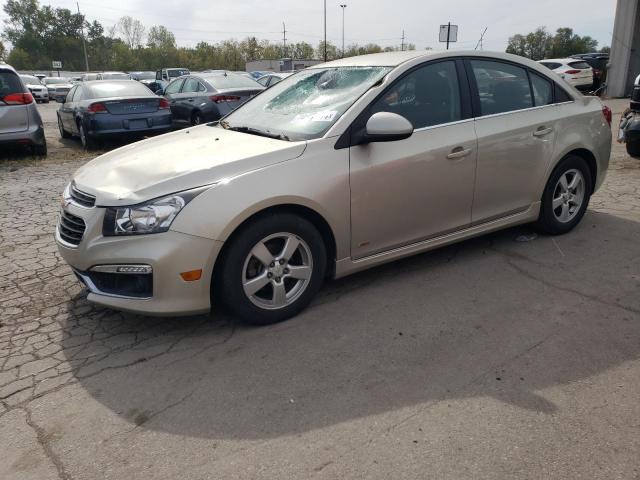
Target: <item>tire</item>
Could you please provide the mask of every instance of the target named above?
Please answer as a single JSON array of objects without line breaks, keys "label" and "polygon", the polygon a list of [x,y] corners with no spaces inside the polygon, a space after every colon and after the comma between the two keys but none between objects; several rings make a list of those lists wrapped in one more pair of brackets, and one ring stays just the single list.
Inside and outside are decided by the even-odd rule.
[{"label": "tire", "polygon": [[631,156],[636,158],[640,158],[640,140],[636,140],[636,141],[626,143],[626,147],[627,153]]},{"label": "tire", "polygon": [[[325,245],[321,235],[311,222],[299,216],[287,213],[278,213],[260,217],[243,227],[228,240],[229,248],[224,253],[214,279],[213,288],[217,288],[216,295],[234,315],[246,323],[254,325],[267,325],[283,321],[297,314],[307,306],[321,287],[325,276],[327,259]],[[287,252],[287,244],[293,254]],[[254,253],[260,255],[262,262]]]},{"label": "tire", "polygon": [[47,147],[46,140],[43,139],[43,143],[40,145],[33,145],[32,150],[34,155],[39,156],[46,156],[47,154]]},{"label": "tire", "polygon": [[71,134],[64,129],[62,122],[59,115],[57,117],[59,131],[61,138],[66,139],[70,138],[71,136]]},{"label": "tire", "polygon": [[584,159],[574,155],[569,155],[558,164],[551,175],[543,192],[540,215],[536,226],[545,233],[553,235],[559,235],[571,231],[581,220],[587,208],[592,191],[591,173]]},{"label": "tire", "polygon": [[86,133],[83,125],[81,121],[78,123],[78,127],[80,138],[82,145],[85,150],[92,150],[96,148],[96,144],[95,139]]},{"label": "tire", "polygon": [[196,126],[200,125],[205,122],[204,121],[204,120],[201,113],[196,111],[192,114],[191,119],[191,124],[192,126]]}]

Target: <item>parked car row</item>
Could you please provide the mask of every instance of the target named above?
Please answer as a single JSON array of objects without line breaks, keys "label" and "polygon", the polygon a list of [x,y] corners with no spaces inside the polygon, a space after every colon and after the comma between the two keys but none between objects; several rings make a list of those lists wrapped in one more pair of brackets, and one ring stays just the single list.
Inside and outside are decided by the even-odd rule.
[{"label": "parked car row", "polygon": [[605,53],[589,53],[585,54],[579,54],[566,58],[539,60],[540,63],[556,73],[568,83],[576,88],[583,90],[592,90],[596,91],[603,86],[606,80],[607,67],[609,55]]}]

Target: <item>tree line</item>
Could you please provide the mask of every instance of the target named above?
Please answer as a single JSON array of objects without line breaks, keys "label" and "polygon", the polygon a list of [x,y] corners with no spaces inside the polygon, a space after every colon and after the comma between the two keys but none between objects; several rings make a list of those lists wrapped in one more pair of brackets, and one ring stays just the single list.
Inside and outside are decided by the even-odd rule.
[{"label": "tree line", "polygon": [[[154,25],[147,29],[140,21],[128,16],[123,17],[112,27],[106,29],[97,21],[89,22],[84,15],[72,12],[68,9],[40,5],[38,0],[8,0],[3,9],[7,17],[2,35],[13,47],[8,54],[0,41],[0,56],[17,69],[50,70],[52,60],[62,60],[64,70],[78,71],[86,69],[82,41],[83,31],[85,36],[88,62],[91,70],[117,70],[121,71],[152,70],[165,66],[182,66],[193,70],[216,69],[244,70],[246,62],[252,60],[289,58],[302,59],[324,59],[324,42],[320,42],[315,46],[306,42],[299,42],[286,45],[250,36],[241,40],[230,39],[215,43],[201,41],[194,47],[181,47],[177,45],[175,35],[163,25]],[[344,57],[386,51],[400,50],[399,46],[382,47],[374,43],[363,45],[353,44],[345,48]],[[343,54],[335,44],[327,42],[327,60],[339,58]],[[410,44],[404,49],[415,49],[415,45]]]},{"label": "tree line", "polygon": [[[527,34],[517,34],[509,38],[506,52],[522,56],[536,60],[541,60],[547,58],[566,58],[576,54],[597,52],[598,41],[589,36],[582,36],[575,34],[572,28],[558,28],[553,35],[546,30],[545,27],[539,27],[534,31]],[[608,53],[610,47],[603,47],[600,51]]]}]

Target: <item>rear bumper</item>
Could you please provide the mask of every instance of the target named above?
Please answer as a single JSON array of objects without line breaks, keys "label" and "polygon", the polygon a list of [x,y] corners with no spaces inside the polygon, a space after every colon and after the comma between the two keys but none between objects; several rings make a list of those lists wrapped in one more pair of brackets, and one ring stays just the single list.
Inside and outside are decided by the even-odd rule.
[{"label": "rear bumper", "polygon": [[131,115],[95,115],[85,118],[85,124],[86,130],[89,135],[103,137],[121,135],[141,136],[155,133],[159,134],[169,131],[172,126],[172,118],[170,112],[155,113]]},{"label": "rear bumper", "polygon": [[38,125],[32,124],[28,129],[18,132],[4,133],[0,133],[0,144],[20,144],[43,145],[45,142],[44,130],[43,125]]}]

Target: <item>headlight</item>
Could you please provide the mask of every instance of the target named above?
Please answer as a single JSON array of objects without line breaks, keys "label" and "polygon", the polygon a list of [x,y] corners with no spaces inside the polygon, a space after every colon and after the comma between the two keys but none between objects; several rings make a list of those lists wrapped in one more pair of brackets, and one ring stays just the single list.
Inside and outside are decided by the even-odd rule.
[{"label": "headlight", "polygon": [[103,236],[147,234],[165,232],[169,229],[173,221],[181,210],[197,195],[211,186],[206,186],[191,190],[177,193],[141,204],[122,207],[107,207],[103,225]]}]

